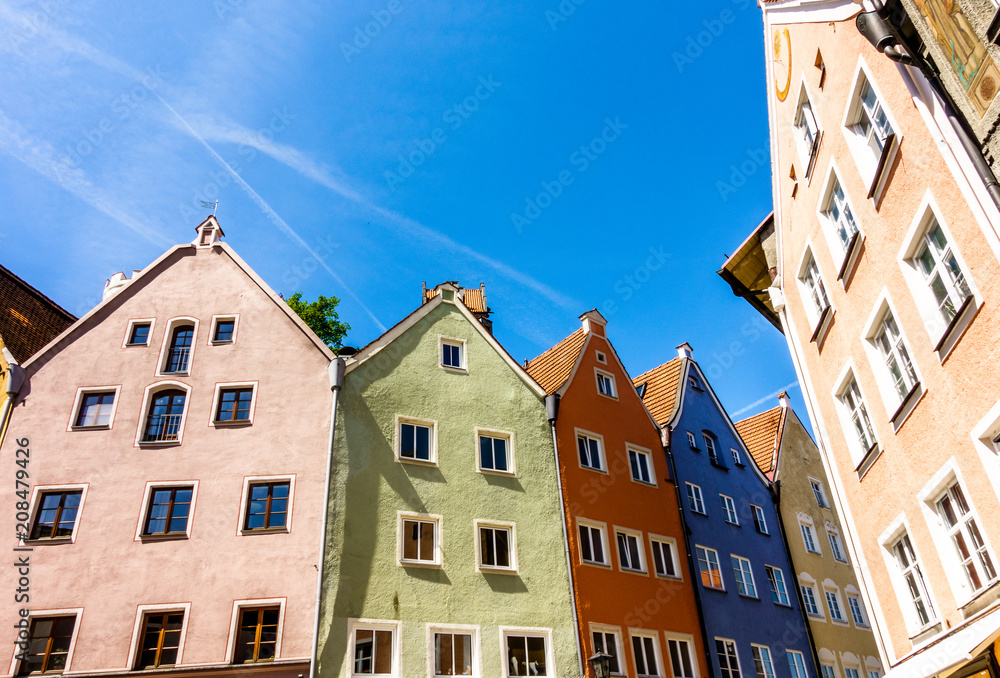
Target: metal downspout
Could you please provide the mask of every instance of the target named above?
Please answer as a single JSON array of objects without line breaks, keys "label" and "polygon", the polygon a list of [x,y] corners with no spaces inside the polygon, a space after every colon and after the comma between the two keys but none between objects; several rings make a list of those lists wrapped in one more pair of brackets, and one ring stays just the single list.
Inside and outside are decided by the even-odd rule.
[{"label": "metal downspout", "polygon": [[804,623],[816,674],[820,676],[820,664],[815,642],[805,609],[805,603],[795,570],[780,506],[780,480],[774,482],[769,489],[776,511],[778,522],[787,559],[795,579],[796,598],[799,603],[800,614]]},{"label": "metal downspout", "polygon": [[563,543],[566,560],[571,599],[571,610],[578,657],[578,663],[581,677],[586,676],[586,667],[584,661],[584,654],[576,602],[576,590],[568,538],[568,528],[566,510],[566,498],[563,492],[556,429],[556,422],[558,415],[560,395],[556,394],[550,394],[545,397],[545,408],[551,431],[555,457],[556,475],[563,535]]},{"label": "metal downspout", "polygon": [[321,606],[325,565],[325,550],[329,512],[329,498],[335,437],[338,396],[343,383],[346,365],[343,358],[337,357],[329,364],[328,371],[329,383],[333,395],[332,400],[330,435],[327,453],[323,500],[323,512],[321,522],[321,531],[315,605],[315,611],[310,666],[310,678],[316,678],[317,674],[318,652],[318,640],[321,617]]},{"label": "metal downspout", "polygon": [[7,397],[0,411],[0,445],[3,441],[5,436],[9,416],[13,406],[13,402],[20,391],[24,381],[24,372],[14,357],[6,347],[2,349],[4,357],[9,364],[7,385],[6,386]]},{"label": "metal downspout", "polygon": [[670,441],[671,430],[669,426],[665,426],[661,431],[661,443],[668,460],[681,520],[681,525],[687,559],[694,592],[699,624],[703,641],[703,651],[709,678],[714,678],[714,672],[702,604],[700,590],[696,576],[699,571],[691,547],[690,532],[687,526],[686,515]]}]

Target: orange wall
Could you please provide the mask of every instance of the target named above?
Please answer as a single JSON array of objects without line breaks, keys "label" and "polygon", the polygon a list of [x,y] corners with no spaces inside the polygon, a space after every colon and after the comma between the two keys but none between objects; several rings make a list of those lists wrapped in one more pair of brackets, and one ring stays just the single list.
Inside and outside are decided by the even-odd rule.
[{"label": "orange wall", "polygon": [[[590,623],[621,627],[622,658],[626,675],[636,675],[628,628],[657,631],[663,675],[672,676],[664,632],[691,636],[693,660],[699,664],[699,675],[706,676],[702,639],[686,556],[676,495],[660,436],[603,333],[605,328],[594,325],[575,376],[561,399],[557,430],[560,469],[563,481],[579,619],[586,658],[594,654]],[[610,568],[581,562],[576,517],[607,523]],[[614,536],[614,526],[642,531],[647,574],[620,571]],[[649,541],[650,533],[677,539],[677,563],[683,579],[659,578],[654,573]],[[576,438],[576,427],[604,436],[607,474],[580,466]],[[625,443],[651,450],[656,487],[632,481]],[[595,367],[614,375],[619,399],[615,400],[597,393]],[[596,362],[597,350],[607,355],[607,365]]]}]

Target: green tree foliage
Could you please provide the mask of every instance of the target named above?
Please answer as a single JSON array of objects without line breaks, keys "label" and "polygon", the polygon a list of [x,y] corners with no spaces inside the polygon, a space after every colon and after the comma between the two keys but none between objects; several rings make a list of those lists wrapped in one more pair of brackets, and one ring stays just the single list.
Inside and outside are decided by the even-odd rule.
[{"label": "green tree foliage", "polygon": [[347,333],[350,329],[350,325],[340,321],[336,308],[340,301],[338,297],[327,297],[320,295],[315,302],[307,302],[302,300],[302,292],[297,292],[285,301],[289,306],[319,337],[327,346],[334,350],[341,348]]}]

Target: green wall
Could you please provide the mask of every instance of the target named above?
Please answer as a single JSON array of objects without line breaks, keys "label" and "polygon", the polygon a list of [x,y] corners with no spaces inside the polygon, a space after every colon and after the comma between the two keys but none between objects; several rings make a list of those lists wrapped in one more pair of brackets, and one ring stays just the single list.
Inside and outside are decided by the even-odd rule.
[{"label": "green wall", "polygon": [[[551,628],[556,671],[549,675],[579,676],[553,447],[542,399],[494,349],[464,313],[444,301],[388,345],[348,373],[339,398],[319,649],[321,676],[349,675],[349,618],[401,620],[402,664],[398,676],[427,676],[427,623],[480,625],[483,676],[504,676],[499,626]],[[403,567],[397,564],[397,510],[442,515],[443,566],[439,568]],[[476,571],[474,518],[515,522],[519,574],[485,574]],[[428,466],[397,462],[394,453],[395,419],[397,413],[437,421],[438,465]],[[516,478],[477,472],[475,427],[513,432]],[[466,339],[468,374],[456,373],[439,367],[438,341],[440,336]]]}]

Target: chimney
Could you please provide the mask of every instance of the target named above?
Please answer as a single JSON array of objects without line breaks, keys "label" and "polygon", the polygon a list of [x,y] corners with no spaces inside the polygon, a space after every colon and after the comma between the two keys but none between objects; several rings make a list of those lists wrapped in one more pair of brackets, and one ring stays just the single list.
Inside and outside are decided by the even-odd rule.
[{"label": "chimney", "polygon": [[593,333],[598,336],[606,337],[606,329],[607,321],[596,308],[578,317],[582,322],[582,326],[585,334]]},{"label": "chimney", "polygon": [[106,282],[102,297],[102,301],[106,300],[115,294],[130,282],[130,279],[122,272],[117,272],[110,277]]},{"label": "chimney", "polygon": [[778,399],[781,407],[785,409],[790,408],[790,399],[787,392],[783,391],[778,394]]},{"label": "chimney", "polygon": [[196,227],[197,236],[193,243],[196,247],[203,248],[210,247],[215,243],[221,240],[224,234],[219,224],[214,215],[212,215]]},{"label": "chimney", "polygon": [[685,342],[680,345],[676,347],[678,352],[678,356],[681,358],[693,359],[693,349],[689,343]]}]

